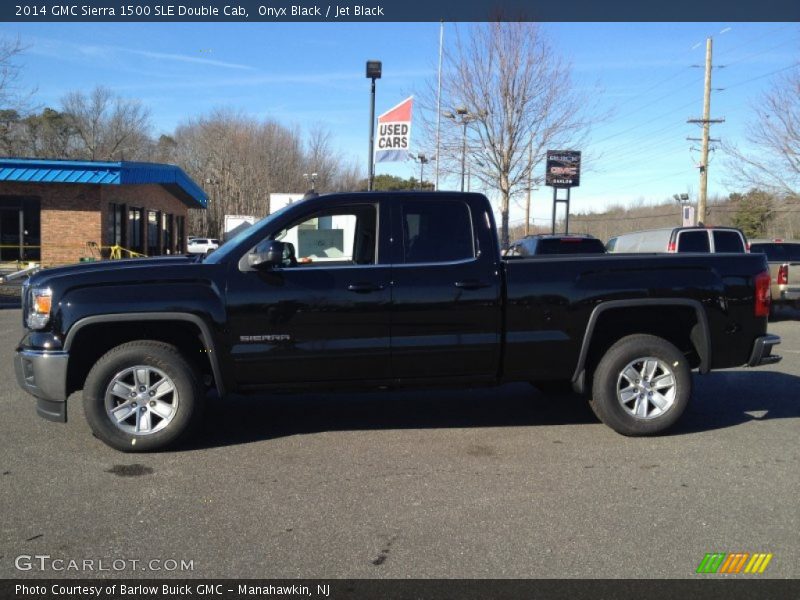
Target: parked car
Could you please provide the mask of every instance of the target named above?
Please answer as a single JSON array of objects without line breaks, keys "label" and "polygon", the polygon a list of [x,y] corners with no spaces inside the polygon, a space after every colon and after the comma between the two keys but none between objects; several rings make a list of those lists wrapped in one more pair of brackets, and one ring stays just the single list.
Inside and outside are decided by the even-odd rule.
[{"label": "parked car", "polygon": [[509,257],[520,256],[529,256],[563,254],[600,254],[605,253],[606,249],[602,241],[588,234],[537,234],[527,236],[511,244],[505,255]]},{"label": "parked car", "polygon": [[198,238],[190,239],[187,243],[187,251],[192,254],[206,254],[219,248],[219,240],[211,238]]},{"label": "parked car", "polygon": [[656,229],[623,234],[610,238],[605,246],[609,253],[657,253],[661,252],[676,253],[690,252],[711,253],[746,253],[748,249],[747,240],[742,231],[736,228],[724,227],[679,227]]},{"label": "parked car", "polygon": [[764,253],[767,258],[770,270],[771,280],[771,295],[773,306],[792,304],[800,308],[800,241],[776,239],[772,240],[764,240],[759,239],[751,241],[751,253]]},{"label": "parked car", "polygon": [[[65,422],[69,394],[82,388],[84,413],[96,437],[123,451],[152,451],[178,441],[196,426],[210,387],[220,395],[278,390],[386,389],[395,387],[500,385],[509,382],[569,381],[577,393],[589,392],[594,413],[606,424],[624,435],[652,435],[676,423],[690,401],[693,368],[704,374],[713,369],[778,362],[772,350],[781,338],[767,333],[770,278],[764,254],[650,255],[559,255],[501,260],[491,204],[483,194],[434,192],[373,193],[324,195],[291,204],[245,230],[202,260],[181,256],[90,263],[44,270],[32,276],[23,291],[23,321],[27,328],[14,357],[18,385],[37,398],[37,413],[47,419]],[[315,228],[328,231],[342,253],[335,262],[302,263],[306,251],[287,241]],[[353,222],[348,234],[334,224],[339,220]],[[214,410],[232,410],[224,401]]]}]

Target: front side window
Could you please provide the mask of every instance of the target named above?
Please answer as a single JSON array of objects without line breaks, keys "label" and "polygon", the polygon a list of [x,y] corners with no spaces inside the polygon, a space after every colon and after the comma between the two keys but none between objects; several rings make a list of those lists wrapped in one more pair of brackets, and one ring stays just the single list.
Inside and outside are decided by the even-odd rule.
[{"label": "front side window", "polygon": [[370,204],[322,210],[305,217],[274,235],[272,238],[292,245],[298,266],[320,264],[368,265],[377,263],[377,211],[375,206]]},{"label": "front side window", "polygon": [[402,208],[403,246],[403,262],[408,263],[425,263],[448,262],[474,258],[475,254],[473,230],[468,206],[462,201],[421,201],[411,200],[403,203]]}]

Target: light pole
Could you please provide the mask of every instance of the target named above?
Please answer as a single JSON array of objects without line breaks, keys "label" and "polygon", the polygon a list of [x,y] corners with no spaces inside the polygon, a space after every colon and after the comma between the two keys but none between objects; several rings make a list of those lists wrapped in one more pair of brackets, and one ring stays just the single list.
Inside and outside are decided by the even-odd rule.
[{"label": "light pole", "polygon": [[373,60],[366,61],[366,77],[371,80],[370,128],[368,172],[368,191],[372,191],[374,178],[374,144],[375,122],[375,92],[376,88],[375,83],[376,79],[381,78],[382,72],[382,65],[381,61]]},{"label": "light pole", "polygon": [[456,108],[454,112],[444,112],[443,116],[462,126],[462,146],[461,169],[461,192],[464,192],[465,182],[466,158],[467,125],[477,119],[480,114],[470,113],[466,107],[461,106]]},{"label": "light pole", "polygon": [[430,162],[435,161],[435,158],[428,158],[424,153],[419,153],[416,155],[409,153],[408,155],[410,159],[420,164],[420,189],[424,189],[424,165]]},{"label": "light pole", "polygon": [[[471,163],[468,163],[467,168],[468,168],[467,179],[467,191],[469,192],[471,188],[471,180],[472,176],[471,167]],[[473,160],[477,166],[481,168],[485,167],[485,164],[477,158],[473,157]]]}]

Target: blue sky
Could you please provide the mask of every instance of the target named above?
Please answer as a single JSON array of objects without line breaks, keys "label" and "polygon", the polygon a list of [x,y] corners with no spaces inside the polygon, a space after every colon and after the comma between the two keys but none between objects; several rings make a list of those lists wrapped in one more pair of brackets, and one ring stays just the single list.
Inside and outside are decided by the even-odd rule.
[{"label": "blue sky", "polygon": [[[384,74],[378,85],[377,113],[386,110],[409,95],[419,92],[436,73],[439,23],[233,23],[229,24],[121,23],[0,24],[0,35],[19,36],[28,47],[23,57],[25,85],[37,87],[37,103],[56,107],[66,91],[106,85],[122,96],[139,98],[152,109],[155,134],[168,133],[182,120],[223,105],[260,117],[270,117],[305,130],[323,123],[333,134],[334,144],[346,159],[365,165],[368,141],[369,82],[364,77],[365,59],[382,59]],[[714,71],[714,91],[711,116],[727,119],[712,129],[712,136],[740,142],[755,103],[772,82],[800,60],[800,25],[785,23],[617,23],[544,24],[557,51],[571,62],[576,86],[598,98],[599,109],[612,115],[594,129],[590,143],[583,150],[596,157],[572,197],[572,212],[600,210],[610,203],[656,202],[681,192],[697,193],[699,155],[685,137],[699,137],[699,128],[685,121],[702,113],[702,69],[690,67],[704,63],[705,37],[714,36],[714,64],[726,66]],[[710,195],[730,192],[722,152],[715,152],[710,167]],[[545,220],[549,214],[549,188],[534,193],[534,217]],[[406,177],[419,172],[413,162],[378,166],[378,171]],[[454,24],[445,25],[445,45],[454,38]],[[522,216],[521,208],[512,206],[512,223]],[[441,186],[455,188],[459,183],[452,179]],[[467,32],[469,23],[457,26]]]}]

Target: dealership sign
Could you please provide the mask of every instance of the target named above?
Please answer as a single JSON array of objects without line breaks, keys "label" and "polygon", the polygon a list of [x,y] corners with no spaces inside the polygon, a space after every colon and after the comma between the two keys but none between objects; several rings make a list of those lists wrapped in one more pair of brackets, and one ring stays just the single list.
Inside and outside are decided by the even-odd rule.
[{"label": "dealership sign", "polygon": [[410,140],[413,97],[410,97],[378,117],[378,129],[375,141],[375,162],[402,161],[407,160],[410,147]]},{"label": "dealership sign", "polygon": [[545,182],[546,186],[565,188],[580,186],[580,172],[581,152],[568,150],[560,151],[556,151],[548,150],[546,161],[546,178]]}]

